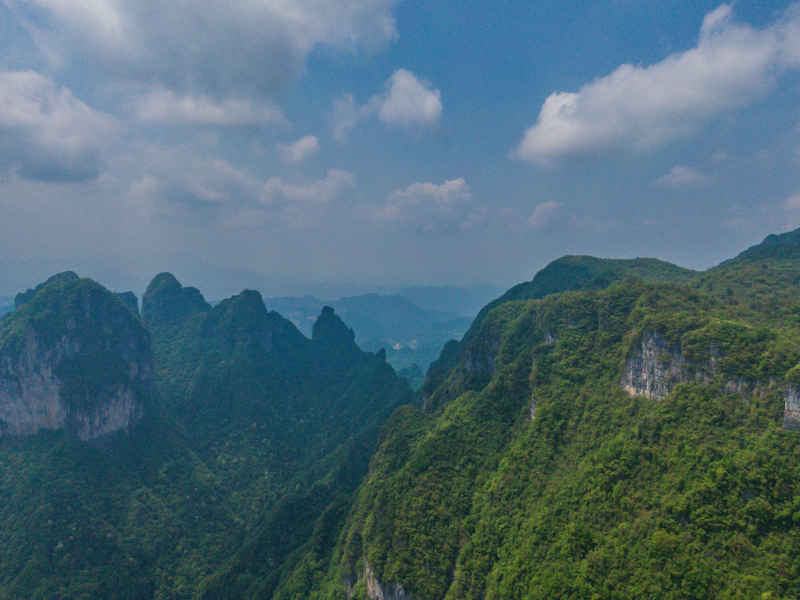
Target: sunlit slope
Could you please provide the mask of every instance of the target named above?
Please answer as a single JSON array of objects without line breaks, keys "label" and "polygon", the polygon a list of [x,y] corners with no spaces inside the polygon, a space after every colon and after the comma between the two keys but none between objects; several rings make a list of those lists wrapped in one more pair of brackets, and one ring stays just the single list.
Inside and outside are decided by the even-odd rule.
[{"label": "sunlit slope", "polygon": [[[373,598],[392,593],[399,598],[708,598],[797,597],[800,593],[800,568],[794,558],[800,550],[800,435],[793,429],[800,356],[800,330],[793,321],[777,322],[768,312],[775,302],[769,291],[788,299],[795,281],[763,282],[763,301],[749,304],[743,296],[707,289],[706,283],[721,274],[743,288],[756,287],[750,258],[685,278],[683,284],[651,283],[624,278],[601,290],[559,292],[540,299],[503,301],[483,313],[427,397],[427,410],[407,407],[396,412],[384,429],[384,438],[332,551],[311,549],[276,597]],[[758,273],[797,268],[793,252],[782,249],[779,256],[759,257]]]}]

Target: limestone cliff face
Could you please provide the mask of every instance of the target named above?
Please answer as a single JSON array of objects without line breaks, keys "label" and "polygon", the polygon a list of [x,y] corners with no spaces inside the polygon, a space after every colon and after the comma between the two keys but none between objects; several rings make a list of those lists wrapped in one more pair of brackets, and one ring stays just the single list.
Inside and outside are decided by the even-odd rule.
[{"label": "limestone cliff face", "polygon": [[654,399],[661,399],[665,397],[671,392],[675,385],[689,380],[689,365],[682,354],[680,346],[676,344],[670,344],[658,332],[648,332],[643,335],[640,346],[631,354],[626,363],[623,375],[622,386],[630,395],[641,395]]},{"label": "limestone cliff face", "polygon": [[119,298],[92,281],[68,278],[42,287],[0,326],[0,436],[28,436],[43,430],[65,430],[82,440],[92,440],[130,427],[142,417],[146,397],[153,392],[153,372],[149,336],[138,320]]},{"label": "limestone cliff face", "polygon": [[379,582],[369,565],[366,565],[364,574],[365,578],[366,591],[367,595],[370,600],[413,600],[412,596],[406,592],[402,585],[397,583],[386,585]]},{"label": "limestone cliff face", "polygon": [[787,388],[785,394],[784,427],[791,429],[800,429],[800,386],[791,383]]},{"label": "limestone cliff face", "polygon": [[[692,381],[706,383],[712,381],[717,370],[717,363],[721,357],[718,349],[713,346],[709,347],[709,360],[704,364],[691,363],[686,357],[679,344],[670,344],[663,336],[656,332],[647,332],[642,337],[641,343],[630,356],[626,362],[621,383],[624,390],[632,395],[642,395],[652,399],[660,400],[669,395],[678,384]],[[766,381],[750,381],[744,378],[733,379],[729,378],[724,381],[725,392],[733,393],[760,394],[771,391],[783,392],[784,398],[784,427],[800,430],[800,386],[793,384],[780,385],[773,379]]]}]

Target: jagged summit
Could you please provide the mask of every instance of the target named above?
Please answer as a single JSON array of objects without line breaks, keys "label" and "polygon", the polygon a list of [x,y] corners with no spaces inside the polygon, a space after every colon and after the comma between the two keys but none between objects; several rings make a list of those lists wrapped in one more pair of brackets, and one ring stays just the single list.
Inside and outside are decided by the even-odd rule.
[{"label": "jagged summit", "polygon": [[330,306],[324,306],[320,315],[314,325],[312,331],[312,340],[330,346],[348,350],[357,349],[354,331],[346,325]]},{"label": "jagged summit", "polygon": [[149,285],[142,299],[142,316],[147,324],[163,324],[172,322],[193,314],[210,311],[211,307],[197,288],[182,286],[178,280],[170,273],[157,274]]},{"label": "jagged summit", "polygon": [[79,276],[74,271],[66,271],[54,275],[50,277],[44,282],[32,289],[29,289],[16,295],[15,300],[15,308],[18,309],[27,302],[41,289],[46,286],[59,285],[63,285],[78,280]]},{"label": "jagged summit", "polygon": [[287,352],[292,352],[305,346],[309,342],[292,323],[277,313],[266,309],[262,296],[258,291],[244,289],[244,291],[221,302],[210,311],[204,321],[202,329],[205,336],[223,337],[229,340],[238,339],[258,340],[266,352],[270,352],[275,348]]},{"label": "jagged summit", "polygon": [[90,440],[130,427],[141,417],[152,386],[152,361],[149,336],[136,316],[110,291],[90,279],[81,279],[72,272],[56,275],[30,291],[17,310],[0,324],[0,435],[27,436],[44,429],[62,429],[83,440]]}]

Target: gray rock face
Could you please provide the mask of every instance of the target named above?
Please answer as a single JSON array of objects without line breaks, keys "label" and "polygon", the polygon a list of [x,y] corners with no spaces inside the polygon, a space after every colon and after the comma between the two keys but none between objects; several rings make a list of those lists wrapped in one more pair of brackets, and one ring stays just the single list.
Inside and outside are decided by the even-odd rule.
[{"label": "gray rock face", "polygon": [[[84,441],[93,440],[130,427],[142,418],[144,397],[153,389],[153,371],[149,337],[135,316],[115,299],[111,293],[93,282],[82,280],[68,283],[57,290],[50,290],[46,301],[33,298],[4,325],[0,335],[0,436],[30,436],[42,430],[64,430]],[[41,325],[43,313],[47,313],[47,326]]]},{"label": "gray rock face", "polygon": [[626,363],[622,381],[623,388],[631,395],[642,395],[652,399],[661,399],[667,396],[677,384],[688,380],[688,363],[684,358],[678,345],[671,345],[662,336],[655,332],[643,334],[641,345],[630,357]]},{"label": "gray rock face", "polygon": [[[707,364],[693,365],[687,361],[678,345],[671,345],[662,336],[655,332],[650,332],[643,336],[641,344],[626,362],[621,384],[624,390],[632,395],[642,395],[652,399],[664,399],[679,383],[694,381],[707,383],[711,381],[720,357],[717,348],[710,347],[710,359]],[[784,427],[791,429],[800,429],[800,386],[790,384],[783,388],[784,398]],[[745,379],[724,381],[725,392],[743,394],[761,394],[782,389],[774,379],[762,382],[749,381]]]},{"label": "gray rock face", "polygon": [[800,429],[800,386],[794,385],[789,385],[785,393],[784,427],[790,429]]},{"label": "gray rock face", "polygon": [[398,583],[385,585],[378,581],[369,565],[365,567],[365,580],[367,596],[372,600],[413,600],[412,596],[405,591],[402,585]]}]

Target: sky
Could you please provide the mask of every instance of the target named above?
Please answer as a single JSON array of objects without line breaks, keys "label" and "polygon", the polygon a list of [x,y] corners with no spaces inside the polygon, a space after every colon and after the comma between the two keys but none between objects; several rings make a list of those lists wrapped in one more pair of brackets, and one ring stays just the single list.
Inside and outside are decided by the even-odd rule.
[{"label": "sky", "polygon": [[325,0],[0,0],[0,295],[11,294],[68,268],[115,288],[141,292],[154,274],[167,270],[214,298],[256,287],[268,295],[315,293],[331,296],[417,284],[493,284],[505,287],[530,278],[549,261],[567,253],[614,257],[655,256],[692,268],[707,268],[774,233],[800,226],[800,3],[611,0],[604,2]]}]

